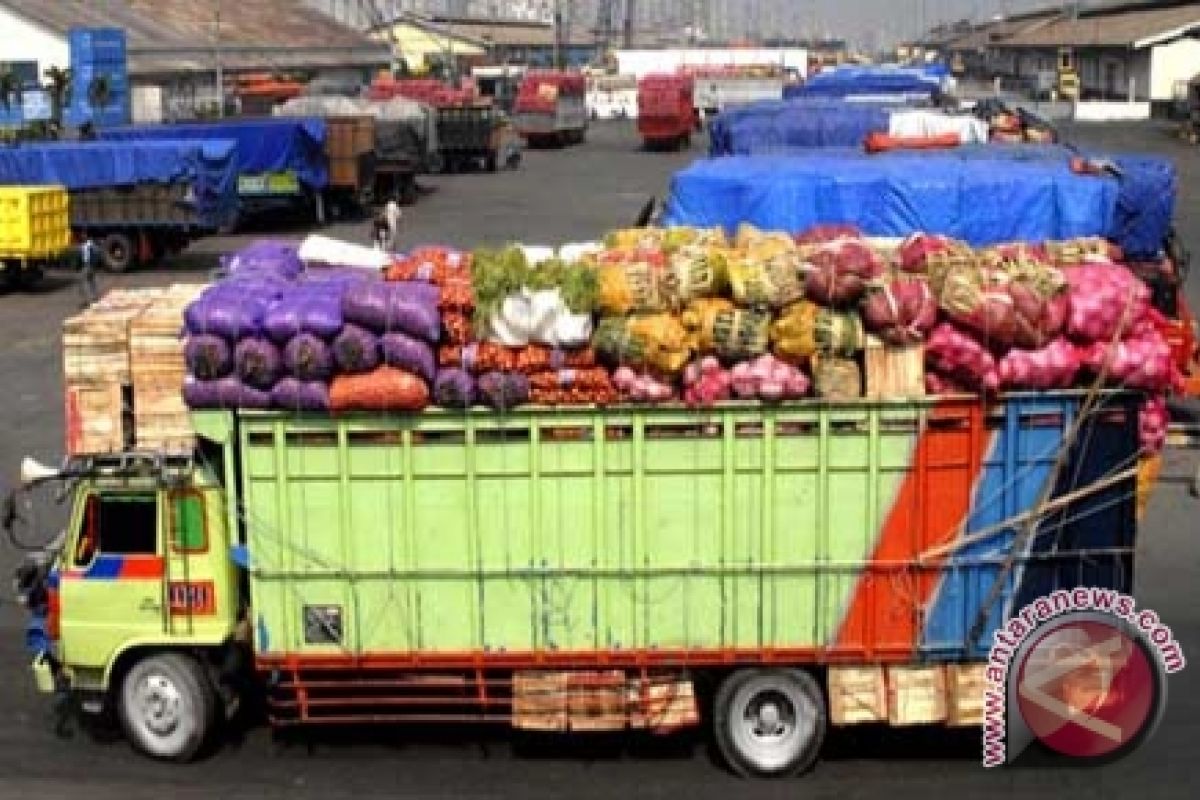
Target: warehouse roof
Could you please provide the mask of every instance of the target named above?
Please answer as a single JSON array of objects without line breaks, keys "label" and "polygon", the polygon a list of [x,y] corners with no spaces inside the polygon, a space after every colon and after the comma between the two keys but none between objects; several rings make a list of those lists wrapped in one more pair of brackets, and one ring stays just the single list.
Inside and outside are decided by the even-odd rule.
[{"label": "warehouse roof", "polygon": [[[552,25],[538,22],[452,17],[433,17],[427,19],[409,15],[391,24],[399,26],[410,26],[461,39],[468,42],[500,47],[554,47],[554,29]],[[564,42],[570,46],[592,46],[595,38],[587,31],[575,31]]]},{"label": "warehouse roof", "polygon": [[389,63],[387,47],[294,0],[135,0],[0,0],[0,4],[19,16],[62,36],[75,26],[125,28],[128,38],[130,71],[134,73],[167,73],[211,70],[215,62],[219,12],[219,38],[223,66],[228,69],[265,69],[379,65]]},{"label": "warehouse roof", "polygon": [[1200,4],[1189,3],[1178,5],[1153,6],[1142,9],[1127,6],[1118,10],[1099,10],[1073,17],[1061,14],[1038,24],[1031,25],[1006,37],[993,38],[992,44],[1003,47],[1126,47],[1141,48],[1182,36],[1194,30],[1200,30]]}]

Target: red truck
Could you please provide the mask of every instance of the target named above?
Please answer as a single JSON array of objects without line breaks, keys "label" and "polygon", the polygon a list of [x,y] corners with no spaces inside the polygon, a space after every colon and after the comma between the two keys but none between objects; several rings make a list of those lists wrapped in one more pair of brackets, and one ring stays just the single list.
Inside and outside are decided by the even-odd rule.
[{"label": "red truck", "polygon": [[638,82],[638,130],[648,148],[660,147],[682,149],[690,148],[692,131],[696,128],[697,119],[694,101],[694,78],[684,74],[651,74],[644,77]]},{"label": "red truck", "polygon": [[514,105],[514,121],[517,131],[531,145],[560,145],[580,143],[584,141],[587,125],[585,77],[580,73],[560,71],[534,71],[526,74],[519,87]]}]

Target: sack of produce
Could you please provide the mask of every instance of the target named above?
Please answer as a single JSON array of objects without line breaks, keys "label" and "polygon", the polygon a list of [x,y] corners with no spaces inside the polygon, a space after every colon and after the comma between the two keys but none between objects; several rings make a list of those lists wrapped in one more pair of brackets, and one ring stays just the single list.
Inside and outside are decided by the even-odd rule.
[{"label": "sack of produce", "polygon": [[484,328],[484,338],[507,347],[522,347],[534,343],[563,348],[582,347],[588,343],[594,327],[591,313],[574,313],[566,305],[560,292],[555,289],[534,291],[524,290],[505,299],[498,312],[487,318]]},{"label": "sack of produce", "polygon": [[664,403],[673,400],[675,396],[675,391],[672,385],[649,374],[636,372],[627,366],[622,366],[615,371],[612,378],[613,384],[623,399],[631,402],[650,403]]},{"label": "sack of produce", "polygon": [[303,331],[328,340],[336,336],[340,331],[343,324],[342,309],[342,297],[345,292],[344,285],[332,282],[320,284],[300,284],[290,288],[264,314],[262,326],[264,332],[277,344],[283,345]]},{"label": "sack of produce", "polygon": [[417,375],[431,385],[435,377],[436,369],[432,348],[425,342],[400,332],[393,332],[382,335],[379,341],[384,363],[392,367]]},{"label": "sack of produce", "polygon": [[599,289],[597,269],[589,265],[567,263],[553,257],[533,268],[519,248],[511,247],[500,251],[479,250],[473,255],[472,282],[476,307],[476,332],[482,338],[514,348],[534,343],[567,348],[585,346],[592,333],[592,313],[596,307]]},{"label": "sack of produce", "polygon": [[283,373],[283,360],[279,349],[270,341],[264,337],[251,337],[243,339],[237,343],[234,353],[235,370],[238,378],[247,386],[264,391],[269,391]]},{"label": "sack of produce", "polygon": [[925,377],[925,384],[926,394],[931,396],[946,395],[974,394],[974,391],[952,379],[935,372],[927,371]]},{"label": "sack of produce", "polygon": [[255,276],[268,276],[291,280],[297,278],[304,270],[304,265],[298,255],[298,248],[294,243],[276,240],[260,240],[222,259],[222,267],[229,275],[238,277]]},{"label": "sack of produce", "polygon": [[233,375],[213,381],[186,379],[183,388],[183,396],[186,406],[195,409],[266,409],[272,407],[271,393],[259,390],[244,384]]},{"label": "sack of produce", "polygon": [[188,373],[202,380],[215,380],[229,375],[234,369],[232,349],[224,338],[208,334],[194,334],[187,337],[184,349],[184,357]]},{"label": "sack of produce", "polygon": [[471,274],[471,255],[453,249],[437,247],[422,247],[413,250],[406,256],[396,258],[385,271],[385,279],[392,282],[417,281],[432,283],[439,288],[438,308],[443,311],[468,311],[474,307],[474,299]]},{"label": "sack of produce", "polygon": [[831,356],[821,356],[814,365],[813,387],[817,396],[829,400],[840,401],[858,399],[863,396],[863,382],[861,370],[856,360]]},{"label": "sack of produce", "polygon": [[978,250],[975,258],[982,268],[1000,270],[1015,278],[1028,274],[1056,270],[1044,245],[1016,242],[995,245]]},{"label": "sack of produce", "polygon": [[733,244],[734,249],[743,252],[750,260],[772,260],[780,256],[795,254],[797,247],[793,238],[785,233],[774,231],[763,231],[754,226],[744,222],[737,229]]},{"label": "sack of produce", "polygon": [[805,285],[801,275],[801,261],[794,251],[766,259],[753,257],[749,255],[731,255],[727,265],[728,280],[733,298],[738,305],[749,308],[780,308],[804,298]]},{"label": "sack of produce", "polygon": [[659,292],[661,277],[665,269],[646,262],[608,263],[599,265],[596,269],[598,282],[597,309],[602,314],[618,316],[633,313],[646,313],[666,310],[666,302]]},{"label": "sack of produce", "polygon": [[590,368],[596,365],[595,352],[589,347],[571,349],[553,348],[543,345],[533,344],[515,351],[513,362],[510,368],[527,375],[540,372],[568,369],[579,370]]},{"label": "sack of produce", "polygon": [[271,391],[271,400],[274,407],[295,412],[326,412],[329,408],[329,385],[322,381],[306,381],[291,377],[285,377],[279,381]]},{"label": "sack of produce", "polygon": [[352,374],[368,373],[376,369],[380,364],[379,341],[375,334],[353,323],[347,323],[331,345],[336,366],[340,372]]},{"label": "sack of produce", "polygon": [[593,339],[593,347],[598,356],[614,367],[625,365],[650,370],[662,375],[675,375],[684,369],[691,355],[688,333],[676,316],[665,314],[622,318],[607,318],[599,321]]},{"label": "sack of produce", "polygon": [[1044,391],[1069,388],[1073,384],[1081,365],[1081,361],[1075,346],[1064,338],[1058,338],[1045,347],[1036,350],[1012,349],[999,359],[996,369],[999,386],[1003,389]]},{"label": "sack of produce", "polygon": [[508,410],[529,402],[529,382],[527,377],[519,373],[489,372],[479,376],[476,384],[477,398],[490,408],[500,411]]},{"label": "sack of produce", "polygon": [[334,357],[330,345],[316,335],[307,332],[298,334],[287,343],[283,351],[283,360],[286,371],[301,382],[309,382],[328,381],[334,374]]},{"label": "sack of produce", "polygon": [[863,348],[865,339],[862,322],[858,312],[837,312],[806,300],[788,306],[770,326],[770,337],[772,350],[776,356],[796,365],[805,364],[815,353],[827,353],[833,355],[851,356]]},{"label": "sack of produce", "polygon": [[1146,316],[1150,307],[1149,288],[1126,268],[1120,265],[1097,263],[1063,269],[1069,288],[1069,309],[1067,323],[1068,334],[1079,342],[1110,342],[1125,335],[1137,321]]},{"label": "sack of produce", "polygon": [[209,288],[185,310],[185,325],[188,332],[195,334],[210,334],[223,337],[231,341],[258,334],[265,311],[281,296],[281,287],[277,284],[255,283],[238,284],[222,283]]},{"label": "sack of produce", "polygon": [[862,239],[862,232],[857,226],[850,224],[818,224],[799,234],[795,240],[798,245],[821,245],[844,239]]},{"label": "sack of produce", "polygon": [[927,274],[935,267],[948,268],[974,265],[975,259],[974,253],[967,244],[949,237],[918,232],[911,235],[902,242],[898,250],[898,260],[901,269],[907,272]]},{"label": "sack of produce", "polygon": [[1100,237],[1081,237],[1069,240],[1046,242],[1045,248],[1050,260],[1058,267],[1078,266],[1093,262],[1101,262],[1120,263],[1124,257],[1120,247]]},{"label": "sack of produce", "polygon": [[442,324],[443,330],[441,340],[452,345],[464,345],[473,340],[474,336],[472,319],[470,314],[456,311],[447,311],[442,314]]},{"label": "sack of produce", "polygon": [[732,386],[732,374],[722,367],[718,359],[712,356],[707,356],[686,366],[683,376],[683,401],[692,407],[709,407],[731,398]]},{"label": "sack of produce", "polygon": [[741,399],[759,399],[767,401],[774,401],[803,398],[811,388],[808,377],[794,366],[768,354],[759,357],[751,362],[741,361],[733,367],[731,373],[733,395]]},{"label": "sack of produce", "polygon": [[473,377],[465,370],[458,368],[452,368],[439,371],[434,382],[432,394],[434,404],[443,408],[464,410],[470,408],[475,402],[475,382]]},{"label": "sack of produce", "polygon": [[744,361],[765,354],[769,348],[770,342],[769,334],[771,317],[768,312],[740,308],[732,310],[719,312],[714,318],[711,336],[713,346],[712,351],[721,359],[728,362]]},{"label": "sack of produce", "polygon": [[614,404],[619,397],[608,372],[604,368],[594,367],[580,370],[568,369],[538,373],[529,376],[529,397],[531,402],[538,405],[552,406],[569,405],[593,405],[602,406]]},{"label": "sack of produce", "polygon": [[439,292],[437,287],[427,283],[411,281],[407,282],[362,282],[348,287],[343,297],[342,310],[345,320],[379,333],[399,331],[435,344],[440,336],[441,322],[438,310]]},{"label": "sack of produce", "polygon": [[976,333],[994,346],[1004,347],[1011,346],[1016,334],[1016,320],[1013,298],[1009,291],[1010,282],[1002,272],[984,269],[975,263],[965,264],[938,264],[930,268],[929,284],[937,299],[940,309],[954,322]]},{"label": "sack of produce", "polygon": [[666,268],[659,273],[659,293],[669,310],[677,311],[695,299],[716,297],[726,288],[728,275],[727,252],[715,249],[689,246],[672,253]]},{"label": "sack of produce", "polygon": [[845,307],[857,303],[861,298],[867,286],[882,276],[886,266],[882,258],[867,243],[856,240],[845,240],[826,245],[809,255],[802,269],[805,275],[804,286],[807,297],[823,305],[834,307]]},{"label": "sack of produce", "polygon": [[679,318],[689,337],[689,347],[698,352],[712,352],[716,346],[714,335],[717,320],[720,315],[734,311],[736,308],[732,301],[724,298],[702,298],[690,302]]},{"label": "sack of produce", "polygon": [[1124,340],[1112,342],[1097,341],[1082,348],[1082,363],[1089,371],[1098,376],[1104,376],[1106,383],[1149,392],[1167,393],[1178,387],[1182,380],[1172,357],[1170,345],[1159,331],[1148,327],[1142,327]]},{"label": "sack of produce", "polygon": [[1000,382],[996,370],[996,362],[991,352],[973,336],[959,329],[952,324],[943,322],[933,329],[925,346],[925,358],[927,367],[952,381],[957,385],[976,391],[981,389],[993,391],[999,388]]},{"label": "sack of produce", "polygon": [[353,411],[420,411],[428,405],[429,391],[426,383],[419,377],[407,372],[383,365],[371,372],[352,375],[338,375],[330,385],[329,400],[330,409],[335,413],[343,413]]},{"label": "sack of produce", "polygon": [[862,306],[862,317],[867,329],[875,333],[888,344],[895,346],[904,346],[918,344],[924,341],[937,322],[938,306],[926,280],[918,276],[908,275],[899,275],[885,279],[869,288]]},{"label": "sack of produce", "polygon": [[491,342],[473,342],[462,346],[452,345],[440,347],[438,354],[438,365],[443,368],[460,368],[472,374],[496,371],[506,372],[515,370],[518,350]]},{"label": "sack of produce", "polygon": [[1069,301],[1065,290],[1056,290],[1050,296],[1029,283],[1019,281],[1009,284],[1008,291],[1013,303],[1013,346],[1026,349],[1039,349],[1046,346],[1065,330],[1069,308]]}]

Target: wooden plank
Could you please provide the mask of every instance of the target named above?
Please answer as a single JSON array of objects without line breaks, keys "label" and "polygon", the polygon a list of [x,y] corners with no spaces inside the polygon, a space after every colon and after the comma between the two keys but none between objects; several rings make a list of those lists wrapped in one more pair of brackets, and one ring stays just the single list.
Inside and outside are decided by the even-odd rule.
[{"label": "wooden plank", "polygon": [[946,724],[953,726],[967,726],[982,725],[984,717],[984,691],[986,683],[986,663],[975,664],[953,664],[948,666],[946,670],[947,709]]},{"label": "wooden plank", "polygon": [[830,717],[833,724],[843,725],[885,722],[888,718],[886,681],[883,667],[878,665],[861,666],[831,666],[828,671],[828,686]]},{"label": "wooden plank", "polygon": [[866,397],[877,399],[894,399],[925,396],[924,348],[920,345],[901,347],[888,346],[875,336],[868,335],[864,353],[866,392]]},{"label": "wooden plank", "polygon": [[888,723],[894,726],[927,724],[943,722],[947,719],[945,673],[941,666],[892,666],[887,668],[888,708]]},{"label": "wooden plank", "polygon": [[65,392],[66,448],[69,455],[88,455],[113,453],[122,451],[126,445],[123,390],[120,384],[111,382],[106,384],[67,385]]}]

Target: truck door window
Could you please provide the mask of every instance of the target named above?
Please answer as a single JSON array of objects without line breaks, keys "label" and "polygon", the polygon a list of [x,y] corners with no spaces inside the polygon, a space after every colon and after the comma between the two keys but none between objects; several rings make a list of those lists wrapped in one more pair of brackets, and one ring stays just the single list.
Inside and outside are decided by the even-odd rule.
[{"label": "truck door window", "polygon": [[157,503],[153,494],[107,495],[93,495],[88,496],[74,553],[75,566],[87,566],[98,553],[121,555],[154,555],[157,551]]},{"label": "truck door window", "polygon": [[171,496],[172,512],[172,548],[178,552],[189,553],[202,553],[208,549],[208,540],[204,508],[204,500],[202,495],[191,492],[175,494]]}]

